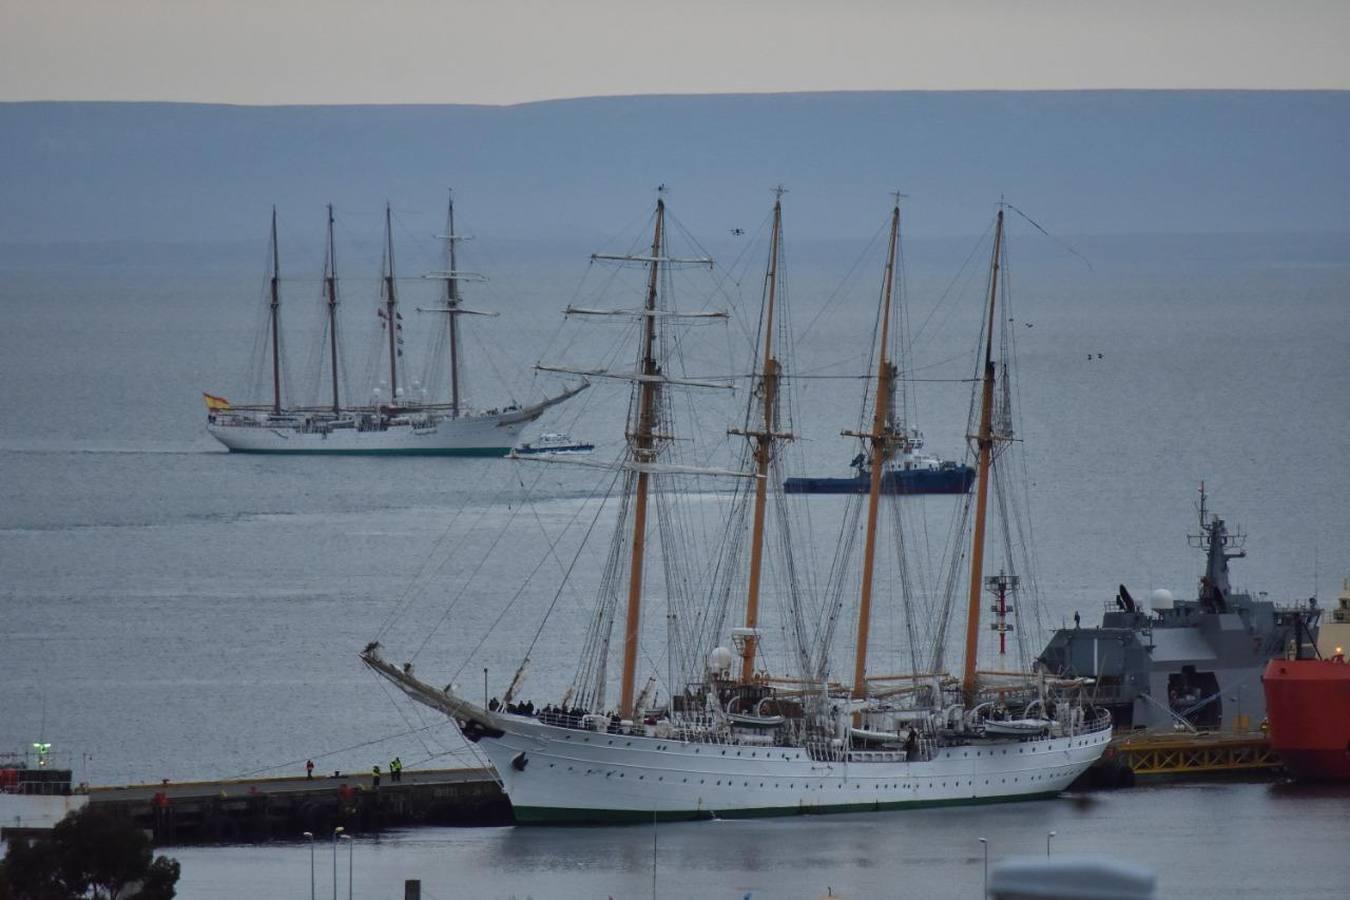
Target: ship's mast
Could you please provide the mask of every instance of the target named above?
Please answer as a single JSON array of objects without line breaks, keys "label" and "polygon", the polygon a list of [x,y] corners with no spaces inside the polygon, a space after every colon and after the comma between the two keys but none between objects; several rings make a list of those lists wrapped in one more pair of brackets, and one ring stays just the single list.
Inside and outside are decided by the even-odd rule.
[{"label": "ship's mast", "polygon": [[385,312],[389,337],[390,390],[389,405],[396,403],[398,394],[397,377],[398,334],[397,303],[395,287],[394,260],[390,206],[386,203],[386,251],[387,265],[385,275]]},{"label": "ship's mast", "polygon": [[460,300],[459,293],[456,260],[456,244],[458,240],[454,226],[453,190],[451,190],[448,204],[447,225],[448,261],[447,294],[446,299],[448,311],[451,403],[451,417],[458,417],[460,409],[460,396],[458,344],[458,309]]},{"label": "ship's mast", "polygon": [[964,668],[962,686],[968,702],[973,698],[977,689],[976,670],[980,622],[983,560],[989,477],[995,438],[992,425],[993,404],[996,369],[992,355],[992,343],[995,324],[995,313],[1002,248],[1004,214],[1001,208],[997,214],[988,288],[988,314],[979,424],[977,433],[971,436],[976,442],[978,456],[976,508],[972,544]]},{"label": "ship's mast", "polygon": [[844,432],[870,441],[870,481],[853,685],[853,697],[858,698],[866,697],[866,662],[870,625],[877,524],[881,485],[892,436],[887,426],[893,375],[892,365],[888,355],[889,333],[900,220],[899,196],[897,195],[892,217],[883,289],[874,412],[871,431],[864,433]]},{"label": "ship's mast", "polygon": [[[658,379],[659,369],[656,358],[656,314],[665,209],[663,198],[658,198],[650,260],[647,292],[644,309],[637,420],[629,437],[633,460],[640,465],[652,462],[655,455],[654,427],[658,401]],[[644,469],[639,469],[637,476],[629,587],[624,636],[624,655],[621,689],[620,716],[630,720],[634,712],[634,693],[641,615],[641,599],[649,473]]]},{"label": "ship's mast", "polygon": [[327,254],[324,279],[328,310],[329,323],[332,393],[332,411],[335,416],[340,415],[339,392],[339,371],[337,327],[337,285],[333,206],[327,204]]},{"label": "ship's mast", "polygon": [[276,206],[272,206],[271,231],[272,269],[270,283],[270,322],[272,353],[272,369],[274,394],[272,411],[274,415],[281,415],[280,359],[279,352],[280,337],[279,320],[280,298],[279,250],[277,235],[277,223]]},{"label": "ship's mast", "polygon": [[742,682],[749,682],[753,676],[757,644],[757,628],[763,557],[764,529],[769,465],[772,459],[775,440],[786,435],[776,434],[777,395],[780,366],[773,352],[774,321],[781,237],[781,198],[785,188],[775,188],[776,200],[774,207],[769,260],[765,278],[764,351],[760,388],[763,413],[762,430],[745,432],[745,436],[754,442],[753,452],[756,469],[750,564],[745,624],[747,630],[744,642],[741,675]]}]

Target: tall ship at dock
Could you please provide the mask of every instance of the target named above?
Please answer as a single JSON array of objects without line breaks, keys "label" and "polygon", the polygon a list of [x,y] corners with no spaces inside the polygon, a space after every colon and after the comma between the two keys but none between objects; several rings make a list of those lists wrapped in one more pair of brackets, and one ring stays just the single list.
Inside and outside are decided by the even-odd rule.
[{"label": "tall ship at dock", "polygon": [[[779,354],[792,343],[785,331],[781,188],[775,201],[755,345],[756,370],[741,424],[730,431],[745,440],[740,467],[722,470],[681,463],[674,390],[715,390],[726,385],[679,372],[671,330],[682,322],[725,314],[674,308],[670,270],[712,261],[672,254],[665,197],[657,200],[649,251],[592,257],[646,271],[645,292],[633,309],[570,309],[578,316],[628,316],[634,325],[635,365],[631,370],[585,370],[590,377],[617,379],[630,385],[625,451],[616,462],[618,520],[575,678],[560,699],[540,706],[518,699],[535,644],[531,644],[502,698],[476,701],[452,684],[439,688],[415,674],[412,663],[387,662],[378,637],[361,652],[364,663],[418,703],[449,717],[495,768],[519,823],[593,823],[836,812],[1008,801],[1056,795],[1101,756],[1111,737],[1110,716],[1085,701],[1086,681],[977,668],[991,471],[1011,438],[1005,390],[997,389],[1006,361],[995,357],[1002,326],[1003,211],[997,214],[982,326],[978,403],[971,433],[979,466],[969,556],[969,598],[961,673],[947,674],[944,655],[950,608],[931,618],[896,583],[878,578],[879,562],[895,545],[878,537],[881,510],[896,501],[881,491],[883,465],[898,438],[888,421],[894,377],[896,265],[900,235],[899,196],[892,211],[874,345],[875,372],[862,424],[848,434],[862,442],[871,461],[869,492],[840,542],[851,546],[861,523],[862,563],[843,563],[822,597],[812,598],[797,584],[782,490],[782,449],[795,437],[785,397],[792,379]],[[730,478],[738,487],[708,587],[697,590],[674,560],[683,543],[674,531],[683,478]],[[900,674],[877,672],[868,659],[876,603],[905,604],[914,669]],[[666,673],[643,648],[643,618],[660,582],[647,563],[659,560],[666,586]],[[855,574],[858,589],[852,666],[834,661],[835,634]],[[785,626],[780,632],[765,628],[762,606],[774,600]],[[769,572],[788,573],[783,591],[764,589]],[[769,648],[774,634],[781,634],[788,646]],[[927,645],[917,633],[925,625],[933,628]]]},{"label": "tall ship at dock", "polygon": [[332,205],[327,208],[326,255],[322,280],[324,300],[324,348],[328,389],[326,402],[302,407],[286,402],[283,373],[281,266],[274,209],[272,216],[265,353],[270,371],[271,403],[236,403],[216,394],[205,394],[208,432],[233,452],[279,454],[414,455],[502,456],[516,445],[525,426],[587,387],[586,381],[528,406],[512,402],[484,410],[465,401],[461,317],[497,316],[462,304],[461,283],[484,280],[482,275],[458,270],[457,244],[468,237],[456,233],[453,195],[446,216],[446,270],[422,276],[442,282],[445,287],[436,305],[416,311],[440,318],[437,346],[448,356],[448,395],[442,402],[413,396],[402,361],[404,340],[390,211],[386,205],[380,304],[376,310],[383,336],[381,354],[385,375],[368,404],[356,403],[343,391],[343,356],[340,343],[339,285]]}]

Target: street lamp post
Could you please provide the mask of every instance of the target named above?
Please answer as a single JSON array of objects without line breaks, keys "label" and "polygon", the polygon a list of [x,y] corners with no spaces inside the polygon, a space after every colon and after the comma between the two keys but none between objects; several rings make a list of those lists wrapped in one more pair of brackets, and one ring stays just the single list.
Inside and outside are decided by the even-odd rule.
[{"label": "street lamp post", "polygon": [[1051,854],[1051,839],[1057,835],[1057,831],[1051,831],[1047,832],[1046,838],[1047,856],[1048,858]]},{"label": "street lamp post", "polygon": [[353,900],[353,866],[354,844],[354,837],[343,833],[340,838],[347,843],[349,850],[349,857],[348,900]]},{"label": "street lamp post", "polygon": [[333,847],[333,900],[337,900],[337,845],[339,836],[346,830],[341,826],[337,826],[334,830],[332,843]]},{"label": "street lamp post", "polygon": [[984,886],[984,892],[982,896],[988,896],[988,861],[989,841],[983,837],[978,839],[983,848]]},{"label": "street lamp post", "polygon": [[308,838],[310,842],[311,858],[311,900],[316,900],[315,867],[315,837],[313,833],[308,831],[303,833],[304,837]]}]

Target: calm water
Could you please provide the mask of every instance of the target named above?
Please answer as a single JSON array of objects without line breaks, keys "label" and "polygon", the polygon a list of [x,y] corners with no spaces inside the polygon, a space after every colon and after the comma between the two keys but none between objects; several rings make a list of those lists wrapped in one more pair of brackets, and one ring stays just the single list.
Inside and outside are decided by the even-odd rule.
[{"label": "calm water", "polygon": [[[1044,855],[1049,831],[1052,853],[1116,857],[1146,865],[1158,875],[1159,897],[1218,898],[1327,898],[1344,896],[1347,790],[1307,792],[1285,786],[1241,784],[1147,788],[1082,798],[973,809],[923,810],[903,813],[716,822],[604,829],[425,829],[359,842],[352,848],[355,896],[398,899],[405,878],[420,878],[428,897],[651,898],[654,865],[657,898],[821,898],[829,891],[846,898],[976,898],[982,895],[983,859],[979,837],[989,839],[991,864],[1006,856]],[[252,895],[305,897],[309,883],[309,846],[305,844],[174,851],[184,866],[183,895],[204,898]],[[333,885],[331,844],[316,846],[318,897],[329,896]],[[339,849],[338,896],[347,889],[347,848]]]},{"label": "calm water", "polygon": [[[45,737],[92,784],[297,770],[310,757],[324,770],[364,768],[398,754],[412,765],[453,765],[470,759],[453,729],[392,698],[355,660],[364,643],[380,633],[393,658],[416,658],[425,677],[478,685],[487,666],[494,694],[508,681],[595,512],[592,472],[493,461],[255,459],[221,453],[203,430],[200,390],[242,396],[259,301],[259,264],[195,267],[172,251],[143,252],[130,261],[56,265],[4,254],[0,277],[0,663],[0,750]],[[1089,247],[1093,270],[1043,250],[1014,260],[1025,450],[1046,626],[1081,612],[1090,621],[1122,580],[1138,595],[1158,586],[1191,595],[1201,560],[1187,545],[1197,484],[1206,480],[1216,509],[1249,530],[1249,559],[1233,564],[1238,584],[1283,599],[1334,596],[1350,566],[1350,483],[1338,473],[1349,452],[1350,248],[1308,250],[1288,240],[1262,253],[1224,253],[1163,238]],[[1341,896],[1324,875],[1347,872],[1333,854],[1350,836],[1347,796],[1251,784],[1132,791],[1093,799],[901,815],[661,827],[656,855],[659,895],[766,896],[976,896],[980,877],[977,836],[990,837],[996,856],[1035,852],[1049,829],[1063,852],[1115,853],[1158,869],[1166,896]],[[651,830],[531,831],[416,831],[356,845],[358,896],[394,896],[403,877],[423,877],[431,896],[645,896],[651,892]],[[486,406],[503,402],[492,369],[501,370],[521,400],[552,385],[527,373],[536,359],[594,365],[621,333],[560,331],[557,310],[590,290],[574,291],[585,258],[544,251],[490,259],[496,282],[484,302],[504,311],[486,323],[470,390]],[[841,294],[837,286],[861,248],[794,247],[791,289],[799,371],[852,372],[865,354],[878,278],[868,261]],[[969,248],[910,248],[911,322],[931,322],[917,342],[913,369],[944,380],[966,376],[978,309],[959,289],[929,317]],[[182,851],[184,896],[303,895],[309,878],[306,846]],[[837,432],[856,425],[859,381],[801,381],[794,466],[800,471],[841,471],[855,451]],[[569,680],[602,546],[584,556],[532,663],[527,695],[554,700]],[[934,452],[959,453],[968,385],[942,380],[916,385],[916,414]],[[625,398],[599,386],[543,423],[614,448]],[[724,372],[746,345],[736,321],[699,331],[687,346],[688,371]],[[905,506],[926,571],[937,571],[950,502],[928,497]],[[299,383],[319,293],[301,266],[287,296]],[[699,402],[694,429],[720,463],[741,398]],[[838,505],[813,504],[812,567],[828,564]],[[724,300],[742,312],[758,300],[758,255],[724,286]],[[349,315],[373,318],[370,277],[345,283]],[[694,503],[705,530],[717,523],[722,495],[708,493]],[[350,352],[363,358],[368,338],[353,325]],[[900,625],[883,617],[876,640],[889,643]]]}]

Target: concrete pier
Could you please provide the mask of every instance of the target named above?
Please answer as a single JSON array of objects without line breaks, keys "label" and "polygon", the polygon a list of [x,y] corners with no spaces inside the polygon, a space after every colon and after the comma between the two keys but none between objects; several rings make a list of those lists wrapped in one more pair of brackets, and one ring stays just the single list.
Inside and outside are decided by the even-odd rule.
[{"label": "concrete pier", "polygon": [[509,804],[490,769],[405,770],[397,783],[385,772],[376,788],[371,774],[316,775],[313,779],[297,777],[185,782],[89,788],[89,803],[113,811],[152,833],[156,844],[225,843],[297,839],[306,831],[326,835],[339,825],[352,834],[377,832],[385,828],[424,825],[504,825],[513,822]]}]

